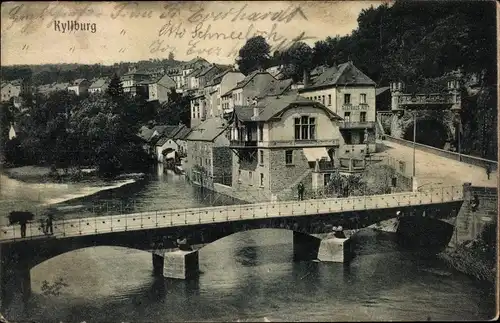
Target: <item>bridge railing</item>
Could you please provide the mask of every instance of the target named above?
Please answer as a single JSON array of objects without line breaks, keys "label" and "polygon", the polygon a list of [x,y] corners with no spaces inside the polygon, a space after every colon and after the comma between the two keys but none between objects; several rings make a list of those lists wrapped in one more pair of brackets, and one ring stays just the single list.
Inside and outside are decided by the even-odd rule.
[{"label": "bridge railing", "polygon": [[[231,205],[173,210],[164,210],[127,214],[110,215],[97,217],[59,220],[53,222],[54,237],[69,237],[160,228],[187,226],[243,220],[286,217],[358,211],[377,209],[392,209],[401,207],[451,202],[463,200],[463,186],[432,188],[415,192],[405,192],[388,194],[339,198],[313,199],[301,201],[282,201],[251,204]],[[38,239],[46,237],[41,228],[40,224],[36,222],[31,222],[27,224],[25,237],[22,238],[20,225],[13,225],[0,227],[0,242],[5,242],[23,239]]]}]

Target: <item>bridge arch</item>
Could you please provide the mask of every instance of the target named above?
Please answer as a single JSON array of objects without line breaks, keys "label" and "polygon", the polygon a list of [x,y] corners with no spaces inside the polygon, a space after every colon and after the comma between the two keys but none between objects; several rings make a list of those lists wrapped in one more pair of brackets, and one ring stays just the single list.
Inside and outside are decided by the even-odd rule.
[{"label": "bridge arch", "polygon": [[[454,141],[454,137],[450,128],[441,121],[435,118],[422,117],[416,119],[416,142],[422,144],[435,147],[441,149],[445,148],[446,143],[451,143]],[[413,141],[414,137],[413,121],[406,123],[405,128],[403,128],[403,139],[410,141]]]}]

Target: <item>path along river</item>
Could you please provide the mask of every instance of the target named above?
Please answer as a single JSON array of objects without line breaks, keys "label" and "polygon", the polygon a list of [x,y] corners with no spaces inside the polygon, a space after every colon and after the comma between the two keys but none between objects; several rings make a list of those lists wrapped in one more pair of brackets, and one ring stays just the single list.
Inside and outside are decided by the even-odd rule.
[{"label": "path along river", "polygon": [[[494,318],[494,291],[459,273],[449,270],[431,255],[402,250],[386,235],[365,228],[355,236],[356,256],[350,265],[292,261],[292,235],[290,231],[265,229],[234,234],[200,249],[200,278],[192,281],[179,281],[153,278],[150,253],[114,247],[101,247],[82,249],[58,256],[31,269],[32,295],[26,304],[19,297],[3,310],[4,317],[13,321],[91,322],[188,321],[325,321],[405,320],[478,320]],[[67,217],[88,216],[93,212],[112,213],[114,208],[144,210],[190,207],[229,202],[212,196],[201,194],[181,177],[159,170],[132,184],[124,180],[95,187],[77,185],[68,187],[53,185],[41,190],[38,185],[22,183],[3,177],[0,198],[0,215],[4,215],[16,207],[39,209],[40,205],[65,200],[61,204]],[[79,194],[84,197],[66,200]],[[117,187],[111,190],[99,191],[111,187]],[[48,290],[47,286],[57,286]]]}]

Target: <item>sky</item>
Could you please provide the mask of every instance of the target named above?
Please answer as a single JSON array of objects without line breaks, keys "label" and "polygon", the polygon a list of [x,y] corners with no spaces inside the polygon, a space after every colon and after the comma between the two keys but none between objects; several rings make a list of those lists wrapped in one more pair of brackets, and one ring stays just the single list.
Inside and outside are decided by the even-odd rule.
[{"label": "sky", "polygon": [[299,38],[312,46],[315,41],[331,36],[350,34],[357,26],[357,18],[362,9],[380,5],[383,1],[239,1],[180,2],[130,2],[124,3],[102,2],[2,2],[1,7],[1,65],[71,63],[108,65],[120,62],[167,58],[171,51],[176,59],[185,61],[199,56],[216,63],[233,64],[239,50],[250,36],[263,35],[273,50],[285,48]]}]

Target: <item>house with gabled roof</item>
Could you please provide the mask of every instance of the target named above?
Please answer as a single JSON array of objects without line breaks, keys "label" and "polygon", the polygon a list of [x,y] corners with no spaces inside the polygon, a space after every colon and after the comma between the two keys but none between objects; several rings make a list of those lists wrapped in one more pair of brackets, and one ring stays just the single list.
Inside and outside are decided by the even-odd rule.
[{"label": "house with gabled roof", "polygon": [[272,75],[265,71],[261,69],[254,71],[248,75],[241,81],[237,83],[235,87],[222,95],[222,103],[226,105],[227,107],[226,111],[230,111],[234,106],[239,105],[244,105],[248,103],[255,98],[260,96],[271,83],[274,79],[275,82],[276,80]]},{"label": "house with gabled roof", "polygon": [[198,84],[199,88],[203,88],[216,76],[225,70],[225,68],[217,64],[210,64],[212,65],[206,67],[199,73],[197,77],[198,79]]},{"label": "house with gabled roof", "polygon": [[151,79],[139,82],[140,85],[144,85],[147,89],[147,95],[148,101],[157,101],[161,103],[168,102],[169,96],[171,89],[176,87],[176,83],[174,79],[170,76],[166,74]]},{"label": "house with gabled roof", "polygon": [[87,79],[75,79],[68,87],[68,91],[72,91],[73,92],[78,96],[88,93],[88,90],[91,84],[90,83]]},{"label": "house with gabled roof", "polygon": [[170,159],[177,161],[181,153],[179,145],[175,139],[179,132],[180,132],[187,128],[184,124],[180,124],[177,126],[167,126],[163,134],[156,143],[156,157],[158,162],[163,162]]},{"label": "house with gabled roof", "polygon": [[133,95],[137,94],[137,89],[138,87],[145,91],[146,91],[145,87],[141,82],[145,81],[150,80],[150,76],[148,74],[144,73],[135,72],[131,72],[125,74],[120,78],[122,85],[124,93],[129,93]]},{"label": "house with gabled roof", "polygon": [[376,114],[376,83],[372,80],[349,61],[345,63],[327,68],[318,76],[311,81],[306,74],[304,80],[304,88],[298,90],[300,95],[314,101],[319,102],[340,116],[344,119],[340,126],[341,133],[344,139],[345,143],[341,153],[347,157],[356,158],[361,158],[371,153],[375,152],[376,147],[375,143],[376,133],[375,120]]},{"label": "house with gabled roof", "polygon": [[181,69],[182,77],[182,85],[189,87],[190,86],[189,81],[187,76],[191,74],[195,69],[202,69],[205,67],[210,65],[210,64],[206,59],[199,57],[197,57],[187,62],[183,65]]},{"label": "house with gabled roof", "polygon": [[228,184],[231,180],[232,153],[227,147],[229,142],[225,134],[227,127],[227,122],[221,118],[211,118],[192,128],[186,138],[187,144],[187,153],[186,174],[193,183],[208,188],[213,189],[214,183],[219,183]]},{"label": "house with gabled roof", "polygon": [[225,108],[229,108],[230,107],[225,107],[222,101],[222,95],[232,89],[236,86],[238,82],[242,81],[245,77],[241,72],[234,70],[230,70],[228,69],[216,75],[215,75],[211,81],[206,85],[210,87],[209,93],[211,102],[210,101],[210,106],[212,110],[209,114],[215,117],[222,115]]},{"label": "house with gabled roof", "polygon": [[233,151],[232,178],[232,186],[235,191],[255,191],[254,196],[268,197],[270,199],[287,199],[295,196],[297,185],[302,181],[307,191],[321,189],[328,183],[339,162],[339,152],[343,144],[343,139],[339,128],[342,118],[322,104],[308,99],[295,93],[276,96],[267,96],[259,100],[255,100],[249,105],[235,106],[233,112],[228,116],[229,124],[227,135],[230,141],[229,148]]},{"label": "house with gabled roof", "polygon": [[95,80],[90,86],[88,91],[92,94],[99,93],[103,93],[107,90],[109,83],[109,78],[102,78]]}]

